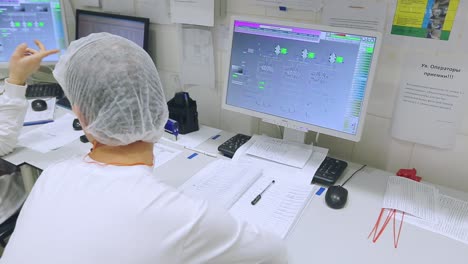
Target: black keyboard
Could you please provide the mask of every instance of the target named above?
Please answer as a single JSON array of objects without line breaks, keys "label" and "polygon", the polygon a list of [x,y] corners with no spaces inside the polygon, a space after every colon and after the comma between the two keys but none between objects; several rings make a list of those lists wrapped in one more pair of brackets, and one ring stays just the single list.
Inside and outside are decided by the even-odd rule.
[{"label": "black keyboard", "polygon": [[58,83],[39,83],[37,84],[28,85],[26,91],[26,98],[51,97],[61,98],[65,95],[61,87]]},{"label": "black keyboard", "polygon": [[246,135],[240,134],[236,134],[236,135],[232,137],[223,143],[218,147],[218,151],[222,153],[223,155],[227,157],[232,158],[237,150],[239,148],[248,141],[251,137]]},{"label": "black keyboard", "polygon": [[347,162],[333,158],[327,156],[318,169],[315,174],[313,178],[311,183],[318,183],[326,185],[333,185],[339,178],[348,165]]}]

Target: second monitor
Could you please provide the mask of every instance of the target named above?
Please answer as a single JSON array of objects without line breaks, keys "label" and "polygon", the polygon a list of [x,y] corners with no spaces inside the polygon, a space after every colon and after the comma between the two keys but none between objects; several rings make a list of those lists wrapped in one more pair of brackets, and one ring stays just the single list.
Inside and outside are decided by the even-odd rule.
[{"label": "second monitor", "polygon": [[110,14],[76,9],[76,39],[87,36],[92,33],[106,32],[126,38],[134,42],[148,52],[149,19],[147,18]]}]

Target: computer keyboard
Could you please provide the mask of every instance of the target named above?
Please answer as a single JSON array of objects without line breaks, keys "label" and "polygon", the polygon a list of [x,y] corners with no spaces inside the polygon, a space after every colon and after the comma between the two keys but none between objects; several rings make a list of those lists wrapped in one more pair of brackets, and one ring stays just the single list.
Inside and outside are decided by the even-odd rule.
[{"label": "computer keyboard", "polygon": [[37,84],[32,84],[27,86],[26,93],[26,98],[51,97],[61,98],[65,95],[61,87],[58,83],[39,83]]},{"label": "computer keyboard", "polygon": [[236,135],[232,137],[223,143],[218,147],[218,151],[222,153],[223,155],[227,157],[232,158],[237,150],[239,148],[248,141],[251,137],[243,134],[236,134]]},{"label": "computer keyboard", "polygon": [[333,185],[339,178],[348,165],[347,162],[333,158],[327,156],[318,169],[315,174],[313,178],[311,183],[318,183],[326,185]]}]

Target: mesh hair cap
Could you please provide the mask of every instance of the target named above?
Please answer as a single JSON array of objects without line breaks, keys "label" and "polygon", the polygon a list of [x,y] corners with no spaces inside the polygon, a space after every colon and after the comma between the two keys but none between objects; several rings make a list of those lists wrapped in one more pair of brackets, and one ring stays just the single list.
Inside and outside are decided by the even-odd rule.
[{"label": "mesh hair cap", "polygon": [[64,55],[62,55],[54,70],[53,75],[62,87],[71,104],[76,107],[81,113],[85,123],[84,130],[102,144],[113,146],[126,145],[137,141],[154,142],[158,141],[162,135],[164,126],[168,119],[168,113],[166,101],[159,76],[156,67],[148,54],[136,44],[124,38],[106,33],[96,33],[72,42]]}]

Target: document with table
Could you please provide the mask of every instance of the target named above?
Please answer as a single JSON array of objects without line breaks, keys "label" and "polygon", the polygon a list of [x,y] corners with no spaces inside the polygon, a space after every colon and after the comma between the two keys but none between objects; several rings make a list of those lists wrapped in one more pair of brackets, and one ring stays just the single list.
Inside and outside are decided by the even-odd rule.
[{"label": "document with table", "polygon": [[235,218],[254,224],[276,234],[284,239],[299,217],[303,209],[310,200],[315,189],[316,185],[305,185],[293,175],[285,174],[277,170],[261,169],[249,163],[236,162],[223,160],[216,160],[185,182],[179,189],[188,195],[206,200],[214,205],[228,209]]}]

